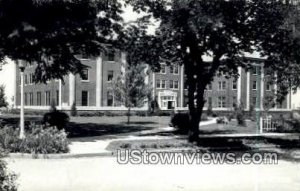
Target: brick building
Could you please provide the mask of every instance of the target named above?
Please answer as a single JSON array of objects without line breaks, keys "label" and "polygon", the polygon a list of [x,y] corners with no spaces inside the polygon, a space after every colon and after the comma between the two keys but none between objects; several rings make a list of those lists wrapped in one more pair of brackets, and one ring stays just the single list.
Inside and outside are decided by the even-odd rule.
[{"label": "brick building", "polygon": [[[65,110],[70,110],[72,104],[75,103],[78,110],[88,111],[115,110],[125,110],[125,106],[117,105],[114,99],[114,93],[112,87],[112,82],[121,71],[126,62],[125,58],[125,54],[118,51],[110,51],[109,53],[103,54],[99,57],[95,58],[81,58],[82,63],[88,66],[88,69],[84,70],[84,75],[82,78],[78,75],[70,74],[64,77],[64,83],[60,80],[52,80],[47,82],[47,84],[34,84],[33,77],[35,68],[34,64],[27,66],[24,72],[25,77],[24,97],[25,109],[46,110],[48,109],[52,101],[55,101],[58,109]],[[205,110],[209,105],[215,110],[232,110],[235,103],[243,103],[247,111],[252,107],[263,108],[263,103],[262,101],[265,96],[272,95],[272,91],[276,91],[276,85],[268,84],[269,76],[265,75],[264,60],[256,58],[248,58],[254,67],[250,70],[238,68],[240,77],[236,80],[232,78],[228,79],[223,76],[216,76],[213,82],[207,88],[205,93],[206,99]],[[150,72],[144,81],[152,86],[153,96],[157,101],[161,110],[182,109],[187,109],[187,91],[185,81],[183,66],[169,66],[162,64],[161,72]],[[270,110],[287,111],[291,109],[291,95],[289,94],[286,98],[283,103],[277,105]],[[19,70],[16,69],[16,97],[14,105],[19,107],[20,103],[20,77]],[[147,110],[147,106],[140,108],[136,108],[136,110]],[[257,75],[261,72],[261,75]]]}]

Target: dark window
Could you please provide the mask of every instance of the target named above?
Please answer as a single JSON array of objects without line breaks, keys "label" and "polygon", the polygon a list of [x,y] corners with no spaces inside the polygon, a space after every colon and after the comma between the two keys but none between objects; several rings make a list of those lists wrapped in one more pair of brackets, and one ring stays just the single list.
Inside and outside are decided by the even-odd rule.
[{"label": "dark window", "polygon": [[29,84],[28,83],[27,75],[24,75],[25,81],[25,85]]},{"label": "dark window", "polygon": [[46,106],[50,106],[51,102],[51,95],[50,91],[46,91],[45,93],[46,97],[45,95],[46,102]]},{"label": "dark window", "polygon": [[56,106],[60,105],[59,104],[59,90],[56,90]]},{"label": "dark window", "polygon": [[237,90],[237,80],[233,80],[232,84],[232,88],[233,90]]},{"label": "dark window", "polygon": [[162,80],[161,84],[161,88],[166,88],[166,80]]},{"label": "dark window", "polygon": [[253,81],[252,88],[253,90],[257,90],[257,81]]},{"label": "dark window", "polygon": [[266,89],[267,91],[271,91],[271,84],[268,82],[266,85]]},{"label": "dark window", "polygon": [[180,66],[176,65],[174,67],[174,74],[179,74],[179,67]]},{"label": "dark window", "polygon": [[115,51],[111,50],[110,50],[107,54],[108,61],[115,61]]},{"label": "dark window", "polygon": [[179,84],[178,81],[174,81],[174,89],[178,89],[179,88]]},{"label": "dark window", "polygon": [[211,107],[212,107],[212,97],[208,97],[208,106]]},{"label": "dark window", "polygon": [[88,106],[88,91],[82,91],[82,106]]},{"label": "dark window", "polygon": [[207,85],[207,90],[212,90],[212,84],[211,83]]},{"label": "dark window", "polygon": [[166,72],[166,65],[161,65],[161,68],[160,73],[165,74]]},{"label": "dark window", "polygon": [[25,93],[24,96],[24,104],[27,105],[28,104],[27,99],[27,93]]},{"label": "dark window", "polygon": [[169,88],[172,89],[174,88],[173,83],[173,81],[171,79],[169,82]]},{"label": "dark window", "polygon": [[33,93],[29,93],[29,103],[31,107],[33,104]]},{"label": "dark window", "polygon": [[88,81],[89,79],[89,73],[88,69],[84,69],[82,72],[82,80],[84,81]]},{"label": "dark window", "polygon": [[113,96],[112,92],[108,91],[110,92],[107,92],[107,106],[113,106]]},{"label": "dark window", "polygon": [[170,74],[174,74],[174,67],[172,65],[168,68],[170,68]]},{"label": "dark window", "polygon": [[252,103],[253,107],[256,107],[256,102],[257,104],[256,100],[257,98],[256,97],[252,97]]},{"label": "dark window", "polygon": [[43,105],[42,104],[41,92],[37,92],[37,105],[39,106]]},{"label": "dark window", "polygon": [[107,81],[110,82],[113,80],[113,71],[108,71],[108,74]]},{"label": "dark window", "polygon": [[226,106],[226,97],[222,96],[220,97],[218,97],[218,107],[221,108],[225,108]]}]

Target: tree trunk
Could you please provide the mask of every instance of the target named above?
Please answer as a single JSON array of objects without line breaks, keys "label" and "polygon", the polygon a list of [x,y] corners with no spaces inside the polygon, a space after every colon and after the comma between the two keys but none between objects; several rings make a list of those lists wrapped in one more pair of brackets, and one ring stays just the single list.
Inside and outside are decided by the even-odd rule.
[{"label": "tree trunk", "polygon": [[127,117],[127,124],[130,124],[130,112],[131,108],[129,107],[128,106]]}]

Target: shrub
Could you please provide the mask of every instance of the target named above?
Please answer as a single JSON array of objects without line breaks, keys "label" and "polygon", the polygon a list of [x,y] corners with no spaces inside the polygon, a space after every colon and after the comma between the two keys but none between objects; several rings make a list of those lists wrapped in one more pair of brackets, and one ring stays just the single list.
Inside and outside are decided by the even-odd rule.
[{"label": "shrub", "polygon": [[61,153],[67,153],[69,150],[69,142],[67,139],[67,135],[64,130],[59,130],[55,127],[45,128],[41,126],[35,126],[30,133],[26,135],[26,137],[23,141],[21,147],[22,152],[26,153],[39,154]]},{"label": "shrub", "polygon": [[241,104],[235,108],[236,116],[237,121],[238,125],[244,126],[245,124],[245,113],[244,109],[243,104]]},{"label": "shrub", "polygon": [[204,113],[202,113],[201,117],[201,121],[207,121],[208,119],[208,115]]},{"label": "shrub", "polygon": [[1,147],[9,152],[16,152],[36,154],[64,153],[69,152],[69,142],[67,139],[67,135],[64,130],[59,130],[54,127],[46,128],[42,126],[38,126],[34,125],[36,126],[31,126],[31,130],[27,131],[25,139],[19,139],[19,131],[7,126],[1,129],[0,130],[0,147]]},{"label": "shrub", "polygon": [[224,124],[225,123],[224,118],[225,117],[219,117],[216,119],[216,123],[219,124]]},{"label": "shrub", "polygon": [[17,187],[15,181],[17,177],[15,174],[8,172],[6,161],[5,163],[1,158],[5,157],[4,156],[4,151],[2,150],[0,150],[0,190],[3,191],[17,191]]},{"label": "shrub", "polygon": [[218,117],[218,114],[213,112],[212,117]]},{"label": "shrub", "polygon": [[74,101],[71,107],[70,115],[73,117],[77,116],[77,110],[75,102]]},{"label": "shrub", "polygon": [[207,109],[207,114],[208,116],[212,116],[213,114],[212,106],[210,104]]},{"label": "shrub", "polygon": [[137,111],[136,114],[136,116],[144,117],[148,115],[147,111]]},{"label": "shrub", "polygon": [[20,147],[22,143],[22,141],[23,140],[19,139],[19,131],[17,128],[16,130],[11,126],[5,126],[5,127],[0,129],[0,148],[2,148],[10,152],[20,152]]},{"label": "shrub", "polygon": [[170,127],[171,126],[175,128],[178,129],[179,132],[184,134],[188,133],[189,128],[190,124],[189,116],[188,113],[176,113],[178,114],[174,114],[174,115],[171,119]]},{"label": "shrub", "polygon": [[66,126],[70,119],[68,115],[66,113],[62,112],[56,110],[45,114],[43,118],[43,123],[48,126],[54,126],[58,128],[60,130],[66,128]]}]

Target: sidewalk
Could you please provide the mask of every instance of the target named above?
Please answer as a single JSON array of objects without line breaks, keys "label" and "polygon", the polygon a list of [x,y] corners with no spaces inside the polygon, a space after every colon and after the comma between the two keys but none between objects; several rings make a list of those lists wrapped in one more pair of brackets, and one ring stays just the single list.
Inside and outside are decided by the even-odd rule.
[{"label": "sidewalk", "polygon": [[[148,136],[144,136],[142,135],[153,134],[160,132],[169,132],[174,130],[174,128],[172,127],[165,127],[165,128],[150,130],[145,130],[140,132],[128,134],[124,136],[124,134],[119,135],[121,136],[116,136],[109,138],[104,139],[100,137],[98,138],[99,140],[94,139],[90,141],[82,139],[78,139],[74,141],[71,140],[70,149],[70,154],[87,154],[106,153],[111,153],[111,151],[106,150],[107,147],[111,142],[116,141],[138,140],[150,140],[165,139],[176,138],[176,136],[162,136],[154,135]],[[213,118],[213,119],[206,121],[200,123],[200,126],[210,125],[211,124],[215,124],[216,122],[216,118]],[[80,141],[83,140],[85,141]]]}]

